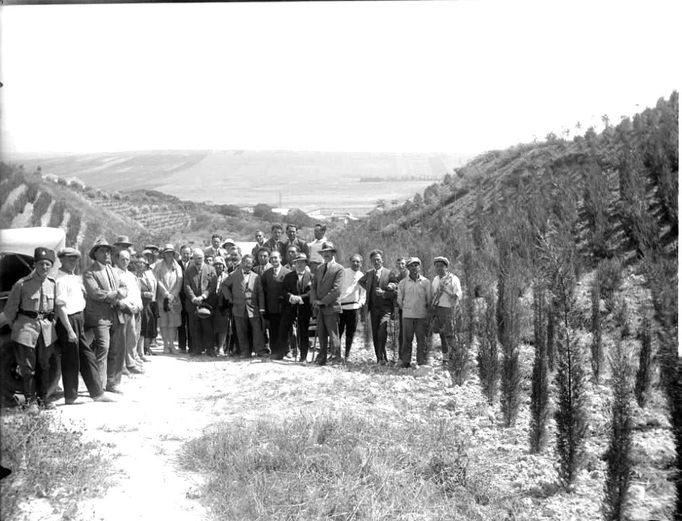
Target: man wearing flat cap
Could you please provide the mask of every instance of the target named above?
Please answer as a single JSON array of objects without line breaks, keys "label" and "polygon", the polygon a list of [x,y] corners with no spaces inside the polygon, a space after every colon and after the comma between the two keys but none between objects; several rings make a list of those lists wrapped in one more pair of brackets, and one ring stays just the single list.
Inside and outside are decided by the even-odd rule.
[{"label": "man wearing flat cap", "polygon": [[82,277],[74,273],[79,262],[81,255],[78,249],[67,247],[57,252],[61,263],[56,279],[55,301],[57,318],[56,329],[61,357],[62,381],[64,392],[64,397],[66,405],[75,403],[78,396],[79,378],[79,372],[82,377],[91,398],[96,401],[112,401],[111,397],[105,391],[99,375],[96,357],[85,335],[84,314],[86,303],[86,292]]},{"label": "man wearing flat cap", "polygon": [[457,276],[447,270],[450,261],[444,256],[436,256],[433,261],[436,273],[431,283],[433,296],[432,307],[433,320],[431,333],[438,331],[440,336],[443,359],[443,364],[447,363],[449,355],[452,351],[455,341],[454,318],[462,293],[460,282]]},{"label": "man wearing flat cap", "polygon": [[374,249],[369,255],[373,268],[369,270],[359,279],[358,284],[366,290],[366,301],[370,316],[373,343],[378,364],[384,365],[387,361],[386,346],[388,335],[388,325],[391,319],[398,282],[394,273],[383,265],[383,251]]},{"label": "man wearing flat cap", "polygon": [[317,319],[317,333],[320,344],[320,349],[317,360],[318,365],[325,365],[327,361],[328,338],[333,356],[332,361],[340,361],[340,356],[336,355],[340,352],[340,342],[338,328],[338,322],[341,311],[340,299],[343,274],[343,267],[333,259],[337,249],[329,242],[324,244],[320,251],[323,261],[314,273],[311,291],[311,300],[313,312]]},{"label": "man wearing flat cap", "polygon": [[428,353],[426,340],[428,316],[432,299],[431,282],[421,274],[421,259],[412,256],[407,263],[409,275],[398,283],[398,293],[397,302],[403,313],[403,344],[400,348],[400,358],[402,367],[407,368],[411,366],[412,352],[412,340],[415,335],[417,339],[417,365],[425,365],[428,361]]},{"label": "man wearing flat cap", "polygon": [[35,268],[29,275],[18,280],[13,286],[4,309],[4,313],[12,329],[11,336],[15,356],[22,379],[27,404],[33,409],[39,405],[46,408],[55,407],[48,403],[49,370],[51,361],[56,362],[55,344],[57,337],[54,321],[55,281],[48,273],[55,263],[55,253],[50,249],[39,247],[34,250]]},{"label": "man wearing flat cap", "polygon": [[[93,349],[96,357],[100,379],[107,391],[120,392],[119,388],[112,382],[108,382],[108,374],[111,372],[108,367],[108,359],[116,357],[124,348],[123,328],[124,318],[119,308],[119,302],[126,298],[128,294],[127,288],[111,265],[112,261],[112,247],[105,239],[99,238],[89,251],[89,256],[94,262],[83,272],[83,280],[86,291],[86,304],[84,318],[86,330],[91,330],[94,334]],[[113,346],[113,350],[110,357],[110,350]]]}]

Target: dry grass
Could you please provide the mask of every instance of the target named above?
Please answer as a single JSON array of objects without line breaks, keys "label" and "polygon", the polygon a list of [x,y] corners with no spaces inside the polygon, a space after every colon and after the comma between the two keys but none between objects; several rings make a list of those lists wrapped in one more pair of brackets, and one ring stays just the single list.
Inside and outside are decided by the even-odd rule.
[{"label": "dry grass", "polygon": [[108,486],[108,464],[100,446],[93,442],[82,440],[82,430],[66,426],[53,415],[46,413],[35,414],[18,411],[3,410],[1,422],[2,430],[1,443],[2,465],[12,470],[12,474],[0,482],[0,510],[4,521],[23,519],[31,510],[28,504],[34,501],[47,502],[53,511],[62,513],[62,519],[72,519],[76,514],[80,498],[101,495]]}]

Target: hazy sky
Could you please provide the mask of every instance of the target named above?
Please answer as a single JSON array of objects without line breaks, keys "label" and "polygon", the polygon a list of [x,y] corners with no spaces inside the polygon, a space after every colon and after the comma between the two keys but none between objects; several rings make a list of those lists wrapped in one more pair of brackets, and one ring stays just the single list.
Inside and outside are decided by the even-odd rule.
[{"label": "hazy sky", "polygon": [[528,2],[506,1],[375,2],[33,6],[4,6],[1,15],[2,144],[4,152],[78,152],[158,149],[261,149],[417,152],[421,151],[472,152],[506,147],[583,123],[601,125],[600,116],[606,113],[615,121],[651,105],[681,86],[679,23],[682,1],[604,1]]}]

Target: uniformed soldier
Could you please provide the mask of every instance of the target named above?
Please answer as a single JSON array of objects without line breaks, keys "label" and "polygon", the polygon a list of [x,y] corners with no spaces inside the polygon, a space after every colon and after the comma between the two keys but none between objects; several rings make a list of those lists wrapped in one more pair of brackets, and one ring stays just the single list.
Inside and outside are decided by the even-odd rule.
[{"label": "uniformed soldier", "polygon": [[55,252],[42,246],[34,250],[35,267],[31,273],[15,283],[8,298],[4,311],[12,330],[11,337],[15,356],[23,382],[27,406],[35,411],[38,405],[44,408],[54,408],[53,404],[49,403],[47,393],[49,384],[50,360],[56,356],[54,345],[57,339],[55,324],[55,281],[48,273],[55,261]]}]

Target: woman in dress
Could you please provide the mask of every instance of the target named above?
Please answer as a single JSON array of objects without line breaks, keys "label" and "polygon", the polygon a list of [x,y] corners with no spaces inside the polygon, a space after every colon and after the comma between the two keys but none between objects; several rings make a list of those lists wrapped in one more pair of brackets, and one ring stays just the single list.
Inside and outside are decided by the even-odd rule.
[{"label": "woman in dress", "polygon": [[152,304],[156,301],[157,287],[157,281],[151,269],[148,260],[151,250],[146,250],[136,256],[136,275],[140,285],[143,307],[141,313],[140,333],[137,348],[138,354],[143,361],[150,361],[144,356],[153,354],[150,347],[152,340],[156,338],[157,332],[157,319]]},{"label": "woman in dress", "polygon": [[176,261],[176,252],[173,244],[166,244],[161,253],[163,260],[155,266],[154,275],[157,280],[157,301],[159,305],[159,318],[158,323],[164,344],[164,352],[174,354],[179,352],[174,346],[178,328],[181,324],[181,305],[179,296],[183,282],[183,276],[181,267]]}]

